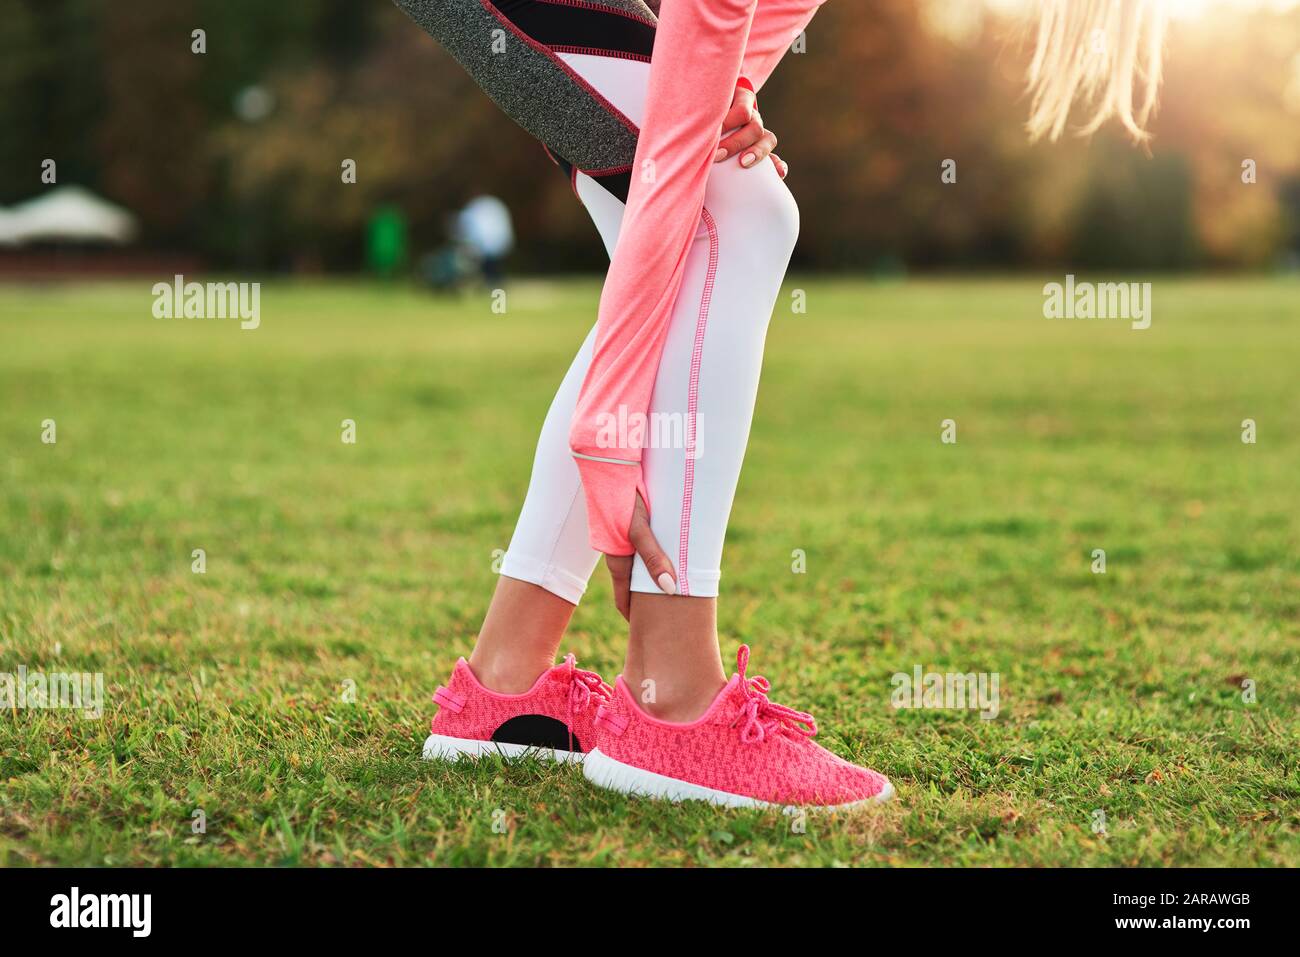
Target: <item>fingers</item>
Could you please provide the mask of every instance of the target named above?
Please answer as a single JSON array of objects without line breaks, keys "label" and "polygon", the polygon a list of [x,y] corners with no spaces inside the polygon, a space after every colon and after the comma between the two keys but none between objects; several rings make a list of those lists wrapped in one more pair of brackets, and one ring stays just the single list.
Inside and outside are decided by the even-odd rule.
[{"label": "fingers", "polygon": [[770,158],[776,168],[781,179],[783,180],[787,178],[789,171],[789,167],[787,163],[774,153],[771,153]]},{"label": "fingers", "polygon": [[[649,524],[648,510],[638,494],[629,530],[629,539],[659,587],[665,594],[674,595],[678,593],[675,569],[653,534]],[[625,619],[630,621],[631,579],[635,556],[622,556],[606,555],[605,559],[610,575],[616,608]]]},{"label": "fingers", "polygon": [[606,555],[605,560],[610,573],[616,608],[625,620],[630,620],[630,587],[633,564],[633,556],[616,556]]},{"label": "fingers", "polygon": [[649,522],[648,511],[638,495],[629,531],[629,539],[649,571],[651,577],[665,594],[674,595],[679,593],[676,572],[673,565],[653,534]]},{"label": "fingers", "polygon": [[777,138],[772,132],[764,130],[760,139],[741,155],[740,162],[742,167],[749,168],[753,167],[771,154],[777,144]]},{"label": "fingers", "polygon": [[764,133],[761,117],[757,117],[742,124],[722,138],[715,156],[715,162],[719,162],[729,157],[735,156],[759,141]]},{"label": "fingers", "polygon": [[[763,127],[762,118],[756,107],[756,95],[745,87],[738,86],[732,105],[723,121],[723,137],[715,153],[715,163],[739,155],[741,165],[746,168],[752,168],[770,155],[777,144],[777,136]],[[774,162],[780,176],[784,179],[789,167],[782,161],[774,157]]]}]

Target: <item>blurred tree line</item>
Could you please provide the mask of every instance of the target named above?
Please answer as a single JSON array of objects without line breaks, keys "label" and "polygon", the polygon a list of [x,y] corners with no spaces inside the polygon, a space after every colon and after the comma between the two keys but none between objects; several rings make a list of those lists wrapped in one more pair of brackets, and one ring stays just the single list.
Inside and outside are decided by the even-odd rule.
[{"label": "blurred tree line", "polygon": [[[478,192],[499,194],[515,212],[523,268],[600,269],[604,253],[566,181],[532,140],[501,115],[445,53],[386,0],[130,0],[0,0],[0,205],[39,193],[41,161],[55,159],[60,183],[82,183],[139,214],[148,246],[196,251],[215,266],[267,269],[355,268],[361,263],[365,224],[376,208],[390,204],[405,213],[416,250],[441,244],[448,214]],[[943,16],[968,11],[980,0],[832,0],[812,23],[804,53],[790,55],[760,98],[765,120],[779,135],[805,222],[796,265],[888,273],[899,269],[1065,264],[1078,267],[1260,266],[1295,257],[1300,237],[1300,10],[1210,17],[1174,25],[1163,104],[1149,153],[1108,131],[1091,139],[1030,146],[1023,135],[1026,46],[1016,26],[989,13],[952,31]],[[343,161],[356,161],[356,183],[342,182]],[[941,183],[942,163],[956,163],[956,183]],[[206,53],[191,52],[195,29],[205,31]],[[1241,181],[1245,161],[1256,163],[1257,183]]]}]

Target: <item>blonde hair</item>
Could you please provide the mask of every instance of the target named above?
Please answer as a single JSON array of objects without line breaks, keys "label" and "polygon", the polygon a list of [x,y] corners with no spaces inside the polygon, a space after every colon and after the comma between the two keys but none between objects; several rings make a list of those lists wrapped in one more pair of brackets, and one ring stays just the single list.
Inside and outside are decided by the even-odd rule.
[{"label": "blonde hair", "polygon": [[1114,116],[1137,142],[1150,138],[1144,127],[1155,109],[1160,81],[1163,37],[1166,18],[1165,0],[1040,0],[1036,50],[1027,75],[1032,106],[1027,126],[1031,138],[1057,140],[1065,129],[1074,104],[1079,101],[1088,111],[1078,134],[1088,136]]}]

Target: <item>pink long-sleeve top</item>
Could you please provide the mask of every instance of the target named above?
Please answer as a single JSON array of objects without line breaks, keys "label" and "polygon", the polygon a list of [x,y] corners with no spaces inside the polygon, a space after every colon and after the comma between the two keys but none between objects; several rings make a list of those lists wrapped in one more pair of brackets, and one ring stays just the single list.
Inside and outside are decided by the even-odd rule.
[{"label": "pink long-sleeve top", "polygon": [[570,445],[582,479],[592,547],[611,556],[633,554],[628,531],[638,491],[652,509],[643,479],[641,447],[610,447],[601,424],[647,413],[672,312],[683,278],[688,250],[701,219],[707,179],[739,78],[745,75],[758,90],[824,0],[664,0],[661,8],[630,190],[619,238],[601,296],[593,356],[578,399],[570,435]]}]

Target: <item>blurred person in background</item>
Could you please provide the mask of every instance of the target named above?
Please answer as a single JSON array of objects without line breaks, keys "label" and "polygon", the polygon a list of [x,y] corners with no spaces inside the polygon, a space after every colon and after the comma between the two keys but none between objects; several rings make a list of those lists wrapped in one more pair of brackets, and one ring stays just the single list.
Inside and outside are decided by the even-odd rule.
[{"label": "blurred person in background", "polygon": [[497,288],[504,279],[504,261],[513,248],[515,239],[510,212],[505,203],[492,195],[481,195],[474,198],[456,214],[453,224],[453,238],[467,248],[477,263],[484,280],[490,288]]},{"label": "blurred person in background", "polygon": [[[746,674],[750,649],[741,645],[737,673],[728,679],[719,653],[716,610],[723,541],[752,417],[766,330],[798,232],[798,212],[755,98],[822,0],[565,0],[394,0],[449,51],[502,109],[540,140],[589,212],[612,259],[595,326],[564,379],[543,425],[526,500],[473,653],[434,694],[439,708],[423,753],[428,758],[529,751],[580,762],[592,782],[625,792],[736,805],[853,805],[889,798],[893,789],[883,775],[843,760],[811,741],[817,730],[813,716],[770,701],[768,680]],[[1065,131],[1075,101],[1085,102],[1084,134],[1115,117],[1138,141],[1156,101],[1164,14],[1158,0],[1042,0],[1030,77],[1030,136],[1056,139]],[[553,664],[568,622],[602,553],[612,576],[616,606],[631,625],[626,662],[614,688],[567,657]]]}]

